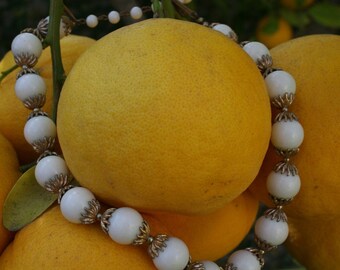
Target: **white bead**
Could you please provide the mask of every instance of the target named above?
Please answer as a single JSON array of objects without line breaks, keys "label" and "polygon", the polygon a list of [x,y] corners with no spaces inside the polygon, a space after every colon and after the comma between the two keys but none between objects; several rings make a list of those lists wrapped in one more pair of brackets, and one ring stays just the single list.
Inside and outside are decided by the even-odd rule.
[{"label": "white bead", "polygon": [[66,192],[61,199],[60,208],[63,215],[67,220],[73,223],[81,223],[81,215],[84,211],[84,209],[89,207],[89,204],[88,204],[91,200],[95,199],[94,195],[87,189],[82,187],[74,187]]},{"label": "white bead", "polygon": [[115,24],[119,23],[120,19],[120,14],[116,11],[111,11],[108,15],[108,19],[110,23]]},{"label": "white bead", "polygon": [[141,18],[143,15],[142,9],[139,7],[136,6],[134,7],[130,10],[130,15],[133,19],[137,20]]},{"label": "white bead", "polygon": [[[68,35],[68,30],[67,32],[68,27],[66,23],[61,19],[60,24],[59,33],[60,39],[61,39],[66,36],[67,33]],[[44,19],[46,19],[49,24],[49,16],[48,16]]]},{"label": "white bead", "polygon": [[257,237],[261,239],[274,246],[282,244],[287,238],[288,236],[289,230],[287,222],[283,221],[272,220],[271,218],[267,218],[263,216],[256,221],[255,226],[255,233]]},{"label": "white bead", "polygon": [[143,218],[137,211],[131,208],[127,207],[123,207],[115,210],[109,219],[108,233],[111,238],[116,242],[120,244],[126,244],[124,245],[132,244],[135,239],[140,232],[139,228],[142,226]]},{"label": "white bead", "polygon": [[154,264],[158,270],[180,270],[184,269],[187,264],[189,260],[189,252],[188,248],[185,243],[181,240],[175,237],[169,237],[167,241],[166,242],[166,246],[164,250],[160,251],[158,256],[153,259]]},{"label": "white bead", "polygon": [[188,4],[192,2],[192,0],[180,0],[178,1],[184,4]]},{"label": "white bead", "polygon": [[43,187],[45,186],[45,185],[49,180],[57,175],[62,174],[66,175],[69,173],[68,170],[65,160],[58,156],[47,156],[40,160],[36,166],[35,171],[35,176],[38,183]]},{"label": "white bead", "polygon": [[299,122],[294,120],[295,121],[280,121],[273,124],[272,128],[271,141],[273,145],[277,148],[282,149],[290,149],[297,148],[302,144],[304,137],[304,131],[302,126]]},{"label": "white bead", "polygon": [[228,25],[224,24],[217,24],[213,26],[212,29],[217,31],[220,32],[226,36],[231,37],[234,33],[234,32]]},{"label": "white bead", "polygon": [[247,250],[239,250],[235,252],[228,258],[228,263],[231,264],[239,270],[260,270],[261,268],[260,262],[258,260],[254,254]]},{"label": "white bead", "polygon": [[215,263],[211,261],[202,261],[202,263],[204,267],[205,270],[220,270],[219,266]]},{"label": "white bead", "polygon": [[34,97],[40,95],[45,95],[46,93],[46,85],[44,81],[41,77],[41,76],[34,74],[26,74],[17,79],[17,80],[15,84],[15,92],[17,97],[23,102],[29,98],[30,97]]},{"label": "white bead", "polygon": [[292,176],[292,175],[287,176],[286,174],[282,174],[279,172],[272,171],[268,176],[267,181],[267,189],[270,194],[278,198],[285,199],[290,199],[296,196],[298,193],[300,189],[301,184],[299,175]]},{"label": "white bead", "polygon": [[284,71],[279,70],[271,73],[265,78],[265,81],[269,95],[270,98],[274,98],[278,96],[283,95],[286,93],[290,93],[295,94],[296,90],[296,83],[294,78],[288,73]]},{"label": "white bead", "polygon": [[243,46],[244,51],[252,58],[255,63],[265,55],[269,55],[270,57],[270,53],[267,47],[263,44],[259,42],[249,42]]},{"label": "white bead", "polygon": [[97,16],[93,15],[89,15],[88,17],[87,15],[86,21],[86,25],[91,28],[93,28],[97,26],[98,24],[98,20]]},{"label": "white bead", "polygon": [[22,54],[34,55],[37,58],[39,58],[42,52],[42,44],[40,40],[34,34],[28,33],[20,33],[22,34],[17,35],[12,42],[11,47],[12,52],[14,56],[18,56]]},{"label": "white bead", "polygon": [[56,128],[55,124],[49,117],[45,116],[36,116],[27,121],[24,128],[24,136],[27,142],[31,144],[46,137],[49,138],[49,137],[54,138],[56,137]]}]

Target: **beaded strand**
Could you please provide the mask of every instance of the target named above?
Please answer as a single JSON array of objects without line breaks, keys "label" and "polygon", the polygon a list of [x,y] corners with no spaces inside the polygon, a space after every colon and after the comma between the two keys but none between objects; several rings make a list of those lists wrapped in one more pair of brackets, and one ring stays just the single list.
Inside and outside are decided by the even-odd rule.
[{"label": "beaded strand", "polygon": [[[91,224],[99,221],[101,228],[114,241],[123,245],[147,245],[149,254],[153,261],[156,268],[160,270],[166,269],[207,270],[223,270],[216,263],[209,261],[192,262],[190,256],[188,248],[181,239],[163,234],[152,235],[148,223],[143,218],[140,213],[130,207],[110,208],[100,214],[100,204],[91,191],[83,187],[77,187],[70,185],[72,177],[64,159],[53,151],[56,138],[56,125],[42,109],[46,99],[46,85],[34,67],[42,51],[42,42],[47,33],[48,18],[44,18],[38,25],[36,29],[27,30],[19,35],[13,40],[12,49],[17,65],[23,69],[18,73],[15,89],[17,97],[23,102],[24,106],[32,111],[28,118],[24,130],[25,138],[40,155],[35,170],[35,176],[38,183],[48,191],[58,194],[58,201],[63,216],[72,223]],[[287,72],[272,68],[272,60],[268,49],[262,44],[258,42],[241,42],[241,46],[255,62],[263,75],[273,107],[280,110],[273,123],[271,141],[279,156],[283,158],[275,167],[268,177],[267,188],[275,207],[267,210],[255,223],[255,242],[258,248],[249,248],[232,253],[228,259],[225,270],[260,270],[264,264],[263,255],[285,241],[288,236],[288,230],[287,217],[283,210],[283,206],[291,202],[300,189],[300,180],[297,169],[290,158],[297,153],[303,140],[303,129],[294,113],[287,111],[294,99],[296,87],[294,78]],[[85,24],[89,27],[94,27],[98,24],[98,20],[107,20],[111,23],[118,23],[121,15],[116,11],[112,11],[105,17],[100,18],[90,14],[86,19],[77,20],[73,18],[63,17],[60,30],[60,39],[70,33],[72,27],[76,24]],[[215,23],[208,26],[237,42],[237,36],[229,26]],[[135,7],[130,10],[130,16],[138,21],[143,13],[152,9]],[[182,0],[182,4],[191,2]],[[208,24],[202,21],[203,26]]]}]

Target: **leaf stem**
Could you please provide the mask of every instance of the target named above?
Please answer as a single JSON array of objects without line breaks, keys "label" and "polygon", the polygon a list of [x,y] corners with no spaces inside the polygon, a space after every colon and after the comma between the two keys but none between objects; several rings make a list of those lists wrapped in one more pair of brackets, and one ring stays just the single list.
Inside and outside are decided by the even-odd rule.
[{"label": "leaf stem", "polygon": [[172,0],[163,0],[162,2],[164,13],[164,17],[171,18],[175,18],[175,13],[176,15],[175,9],[172,3]]},{"label": "leaf stem", "polygon": [[47,36],[45,40],[45,45],[49,45],[51,50],[52,63],[53,73],[53,96],[52,119],[56,123],[57,113],[57,108],[61,90],[65,79],[65,74],[63,66],[61,57],[60,40],[60,22],[64,11],[64,7],[63,0],[51,0],[50,3],[49,21],[48,32]]},{"label": "leaf stem", "polygon": [[6,70],[1,72],[0,75],[0,84],[2,80],[13,71],[18,68],[18,65],[13,65],[12,67]]}]

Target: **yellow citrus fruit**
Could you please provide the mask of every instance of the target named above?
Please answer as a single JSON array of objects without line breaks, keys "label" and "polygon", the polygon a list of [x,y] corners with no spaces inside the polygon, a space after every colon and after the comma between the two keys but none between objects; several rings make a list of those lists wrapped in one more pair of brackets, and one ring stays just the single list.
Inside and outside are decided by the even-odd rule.
[{"label": "yellow citrus fruit", "polygon": [[11,68],[15,65],[14,57],[11,51],[8,51],[0,62],[0,73],[6,71]]},{"label": "yellow citrus fruit", "polygon": [[54,207],[17,233],[13,242],[9,245],[0,258],[0,269],[13,270],[23,269],[28,270],[46,269],[53,270],[106,269],[108,268],[113,270],[132,269],[150,270],[155,268],[150,257],[143,248],[130,245],[120,245],[116,243],[107,235],[101,230],[99,224],[85,225],[74,224],[69,222],[62,216],[58,207]]},{"label": "yellow citrus fruit", "polygon": [[[339,117],[340,113],[340,78],[339,74],[340,66],[340,35],[312,35],[295,39],[274,48],[271,52],[275,66],[287,71],[295,78],[297,86],[297,93],[291,109],[298,117],[304,129],[305,137],[299,153],[291,159],[297,166],[301,180],[301,190],[292,203],[286,207],[288,215],[301,218],[314,217],[325,218],[339,216],[340,206],[338,199],[340,194],[340,187],[338,181],[340,177],[340,142],[338,138],[340,127]],[[251,190],[262,200],[270,203],[264,190],[267,176],[279,159],[271,148],[268,152],[258,176],[252,185]]]},{"label": "yellow citrus fruit", "polygon": [[192,260],[216,260],[222,257],[236,247],[243,239],[249,231],[256,217],[258,206],[258,202],[250,193],[246,191],[221,209],[208,215],[192,216],[164,213],[150,214],[168,229],[171,235],[178,237],[184,241],[188,246]]},{"label": "yellow citrus fruit", "polygon": [[78,60],[64,85],[58,108],[58,135],[65,159],[73,174],[80,183],[91,190],[103,201],[112,205],[127,205],[146,211],[168,211],[185,214],[204,214],[221,208],[244,191],[255,178],[267,148],[270,129],[270,108],[263,80],[255,64],[238,45],[214,30],[192,23],[169,19],[150,19],[118,30],[101,39]]},{"label": "yellow citrus fruit", "polygon": [[314,0],[280,0],[281,5],[287,8],[294,10],[303,9],[309,6],[314,3]]},{"label": "yellow citrus fruit", "polygon": [[3,205],[7,195],[16,181],[20,175],[19,169],[19,165],[16,153],[12,146],[6,138],[0,133],[0,254],[9,242],[11,237],[11,233],[3,226],[2,217]]},{"label": "yellow citrus fruit", "polygon": [[[272,48],[276,46],[281,43],[285,42],[289,40],[293,37],[293,33],[292,28],[288,22],[285,19],[281,18],[272,18],[268,16],[262,19],[258,24],[256,31],[256,37],[258,41],[264,44],[269,48]],[[270,29],[271,24],[272,25],[277,26],[275,29]]]},{"label": "yellow citrus fruit", "polygon": [[[30,111],[26,109],[20,100],[15,96],[14,87],[16,80],[16,75],[19,69],[7,75],[0,85],[0,130],[13,145],[18,154],[19,160],[22,164],[31,162],[35,160],[37,156],[30,145],[26,141],[23,134],[23,129]],[[61,39],[62,60],[66,74],[68,73],[79,56],[90,46],[94,43],[94,40],[86,37],[71,35]],[[52,66],[50,48],[45,48],[35,68],[37,69],[47,85],[46,104],[42,109],[50,114],[51,111],[53,91],[52,76]],[[6,53],[4,60],[4,67],[9,68],[11,65],[11,53]]]},{"label": "yellow citrus fruit", "polygon": [[340,220],[339,216],[335,218],[326,219],[320,218],[309,219],[289,218],[289,225],[290,235],[287,242],[287,246],[292,255],[309,270],[318,270],[322,269],[327,270],[331,270],[338,269],[340,257],[339,255],[340,243],[340,228],[339,224]]}]

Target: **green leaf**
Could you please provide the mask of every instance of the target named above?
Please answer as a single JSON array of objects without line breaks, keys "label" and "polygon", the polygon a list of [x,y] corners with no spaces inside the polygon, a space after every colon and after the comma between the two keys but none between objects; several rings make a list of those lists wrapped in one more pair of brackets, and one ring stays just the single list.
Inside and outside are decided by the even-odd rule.
[{"label": "green leaf", "polygon": [[281,9],[280,13],[282,17],[288,21],[291,25],[296,27],[301,28],[305,26],[310,23],[310,20],[306,13],[300,12],[295,12],[288,9]]},{"label": "green leaf", "polygon": [[334,28],[340,28],[340,6],[335,4],[327,3],[320,3],[314,5],[310,8],[308,12],[311,17],[318,23],[324,26]]},{"label": "green leaf", "polygon": [[48,192],[39,185],[36,180],[34,174],[35,166],[26,171],[19,179],[8,195],[5,201],[3,211],[3,223],[6,228],[11,231],[16,231],[20,229],[26,225],[30,223],[45,211],[49,207],[50,207],[57,198],[57,195],[52,193]]}]

